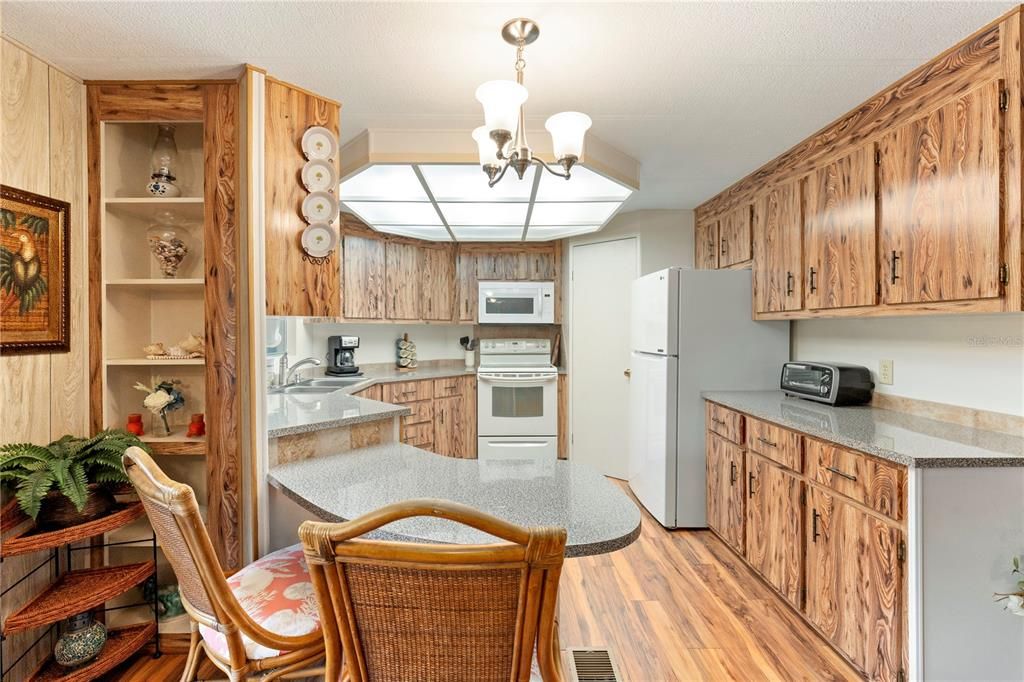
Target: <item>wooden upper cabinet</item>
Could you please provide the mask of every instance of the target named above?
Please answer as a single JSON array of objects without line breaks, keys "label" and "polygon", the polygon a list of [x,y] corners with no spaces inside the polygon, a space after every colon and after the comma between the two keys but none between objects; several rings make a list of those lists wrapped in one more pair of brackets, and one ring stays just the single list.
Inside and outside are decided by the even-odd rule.
[{"label": "wooden upper cabinet", "polygon": [[902,667],[903,615],[905,600],[901,570],[905,549],[903,533],[896,527],[814,486],[808,486],[806,534],[806,594],[805,613],[808,619],[871,680],[895,680]]},{"label": "wooden upper cabinet", "polygon": [[719,244],[718,235],[718,219],[701,219],[695,225],[695,269],[718,269]]},{"label": "wooden upper cabinet", "polygon": [[749,564],[759,573],[797,609],[801,607],[801,593],[804,581],[803,564],[802,506],[801,496],[803,485],[799,478],[766,459],[748,451],[746,458],[748,498],[746,509],[746,557]]},{"label": "wooden upper cabinet", "polygon": [[419,248],[420,308],[420,317],[425,320],[452,320],[454,315],[454,302],[456,291],[455,265],[452,248],[448,246],[423,246]]},{"label": "wooden upper cabinet", "polygon": [[520,270],[519,254],[513,250],[482,252],[477,253],[476,271],[478,280],[491,281],[512,281],[527,278],[520,275]]},{"label": "wooden upper cabinet", "polygon": [[554,251],[533,249],[519,254],[518,274],[520,279],[535,281],[551,281],[555,279],[557,267]]},{"label": "wooden upper cabinet", "polygon": [[1000,205],[1002,113],[1000,109],[1001,81],[993,80],[884,136],[880,143],[880,247],[883,301],[887,303],[933,302],[998,297],[1000,293]]},{"label": "wooden upper cabinet", "polygon": [[802,246],[803,219],[801,189],[801,181],[791,181],[772,188],[759,197],[754,206],[753,221],[753,271],[755,312],[777,312],[801,309],[803,305]]},{"label": "wooden upper cabinet", "polygon": [[719,252],[719,267],[724,268],[748,261],[752,259],[751,230],[751,207],[748,203],[742,205],[729,211],[720,218],[718,230]]},{"label": "wooden upper cabinet", "polygon": [[386,315],[387,319],[406,320],[420,319],[419,300],[419,285],[421,277],[419,270],[419,250],[416,245],[399,242],[390,241],[386,242],[386,282],[385,293]]},{"label": "wooden upper cabinet", "polygon": [[378,239],[345,234],[343,241],[343,313],[345,318],[354,319],[383,319],[385,315],[385,241]]},{"label": "wooden upper cabinet", "polygon": [[875,149],[873,144],[864,144],[847,155],[821,166],[809,175],[804,186],[805,197],[804,202],[805,229],[804,250],[806,264],[805,301],[808,309],[824,309],[875,305],[877,284],[876,253]]},{"label": "wooden upper cabinet", "polygon": [[457,279],[458,299],[457,304],[458,308],[456,320],[466,322],[475,322],[477,318],[477,302],[478,298],[477,285],[477,259],[475,253],[459,252],[457,259],[457,270],[456,275]]}]

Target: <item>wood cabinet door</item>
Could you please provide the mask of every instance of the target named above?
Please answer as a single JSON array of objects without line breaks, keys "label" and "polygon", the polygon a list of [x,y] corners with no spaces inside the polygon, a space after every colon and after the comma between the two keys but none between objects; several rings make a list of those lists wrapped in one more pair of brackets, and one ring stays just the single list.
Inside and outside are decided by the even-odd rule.
[{"label": "wood cabinet door", "polygon": [[902,667],[902,613],[904,601],[902,572],[903,533],[899,529],[843,500],[812,485],[807,489],[806,558],[806,617],[871,680],[895,680]]},{"label": "wood cabinet door", "polygon": [[458,298],[457,304],[458,308],[457,319],[460,321],[475,322],[477,318],[478,289],[477,284],[477,256],[472,253],[459,252],[457,259],[457,270],[456,274]]},{"label": "wood cabinet door", "polygon": [[408,320],[419,319],[419,283],[421,278],[418,268],[419,262],[418,247],[411,244],[388,241],[386,245],[386,288],[385,292],[386,316],[389,319]]},{"label": "wood cabinet door", "polygon": [[385,244],[383,240],[352,235],[345,235],[343,242],[343,314],[346,319],[383,319],[385,314],[384,292],[385,288]]},{"label": "wood cabinet door", "polygon": [[803,304],[802,249],[803,224],[801,182],[797,180],[779,185],[765,192],[755,203],[753,217],[753,258],[754,304],[756,312],[778,312],[802,309]]},{"label": "wood cabinet door", "polygon": [[445,456],[462,458],[467,456],[466,430],[464,420],[465,416],[464,401],[462,396],[434,399],[434,452]]},{"label": "wood cabinet door", "polygon": [[476,265],[477,279],[487,281],[513,281],[525,278],[525,275],[521,274],[519,260],[519,254],[515,251],[496,251],[492,252],[478,253],[476,257],[477,261]]},{"label": "wood cabinet door", "polygon": [[718,231],[719,222],[715,219],[704,219],[695,224],[695,269],[718,269],[719,244]]},{"label": "wood cabinet door", "polygon": [[743,449],[713,433],[707,432],[707,513],[709,526],[713,529],[740,554],[745,554],[744,541],[744,497],[745,487]]},{"label": "wood cabinet door", "polygon": [[420,317],[425,320],[450,321],[454,316],[454,300],[456,293],[456,280],[454,256],[450,247],[423,246],[418,249],[420,261],[419,271],[420,283]]},{"label": "wood cabinet door", "polygon": [[864,144],[848,155],[823,165],[808,176],[804,188],[804,254],[806,266],[805,300],[807,309],[824,309],[874,305],[876,301],[877,274],[876,261],[876,217],[874,144]]},{"label": "wood cabinet door", "polygon": [[534,248],[518,254],[518,278],[531,281],[553,281],[556,276],[556,264],[553,250]]},{"label": "wood cabinet door", "polygon": [[800,479],[764,458],[748,452],[746,458],[748,499],[746,505],[746,556],[748,563],[787,599],[798,610],[801,606],[801,593],[804,579],[803,564],[803,538],[802,527],[803,507],[801,498],[802,484]]},{"label": "wood cabinet door", "polygon": [[745,204],[728,212],[719,222],[719,267],[727,267],[751,260],[752,256],[751,247],[751,205]]},{"label": "wood cabinet door", "polygon": [[998,297],[1000,259],[1001,113],[999,103],[1002,87],[999,81],[991,81],[956,99],[937,110],[890,132],[880,141],[880,246],[883,300],[887,303],[931,302]]}]

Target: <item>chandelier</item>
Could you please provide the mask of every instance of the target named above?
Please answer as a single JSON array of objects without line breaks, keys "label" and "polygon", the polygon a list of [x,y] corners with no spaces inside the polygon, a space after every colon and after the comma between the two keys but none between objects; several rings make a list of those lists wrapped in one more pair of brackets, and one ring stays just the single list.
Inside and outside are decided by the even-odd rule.
[{"label": "chandelier", "polygon": [[524,104],[528,97],[528,90],[523,86],[525,64],[524,49],[539,37],[539,26],[531,19],[517,18],[504,23],[501,33],[503,39],[516,48],[516,81],[496,80],[483,83],[476,89],[475,98],[483,105],[485,124],[475,129],[472,135],[478,146],[481,166],[488,177],[490,187],[494,187],[504,176],[510,165],[521,181],[531,164],[535,163],[554,175],[569,180],[572,167],[582,158],[584,136],[592,124],[590,117],[580,112],[561,112],[548,118],[544,125],[552,137],[552,145],[557,164],[564,170],[558,171],[533,154],[526,138]]}]

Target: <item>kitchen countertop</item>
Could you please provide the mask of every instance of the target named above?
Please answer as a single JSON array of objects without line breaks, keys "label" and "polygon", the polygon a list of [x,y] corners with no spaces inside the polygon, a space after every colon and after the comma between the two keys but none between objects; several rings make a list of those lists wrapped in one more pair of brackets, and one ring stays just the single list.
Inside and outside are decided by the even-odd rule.
[{"label": "kitchen countertop", "polygon": [[904,413],[867,406],[835,407],[785,395],[777,391],[709,391],[701,393],[705,399],[770,422],[910,467],[931,468],[976,467],[1011,467],[1024,466],[1024,438],[996,432],[982,430]]},{"label": "kitchen countertop", "polygon": [[[273,467],[268,474],[269,482],[305,509],[328,521],[347,521],[391,503],[417,498],[431,498],[455,501],[521,526],[559,526],[567,529],[566,557],[574,557],[606,553],[625,547],[639,536],[641,520],[639,508],[625,493],[591,467],[562,460],[552,461],[544,465],[443,457],[405,444],[393,443]],[[493,542],[497,539],[477,530],[435,518],[420,518],[398,521],[373,535],[382,539],[460,544]]]}]

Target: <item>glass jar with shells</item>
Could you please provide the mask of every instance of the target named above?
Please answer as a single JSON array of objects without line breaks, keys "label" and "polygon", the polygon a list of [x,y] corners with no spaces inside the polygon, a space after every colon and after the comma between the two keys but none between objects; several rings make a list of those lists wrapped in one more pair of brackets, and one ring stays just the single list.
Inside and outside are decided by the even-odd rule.
[{"label": "glass jar with shells", "polygon": [[146,234],[150,251],[157,264],[163,277],[168,278],[176,277],[183,264],[188,259],[192,249],[191,234],[188,223],[180,218],[172,211],[161,211],[155,217],[155,222],[147,229]]}]

